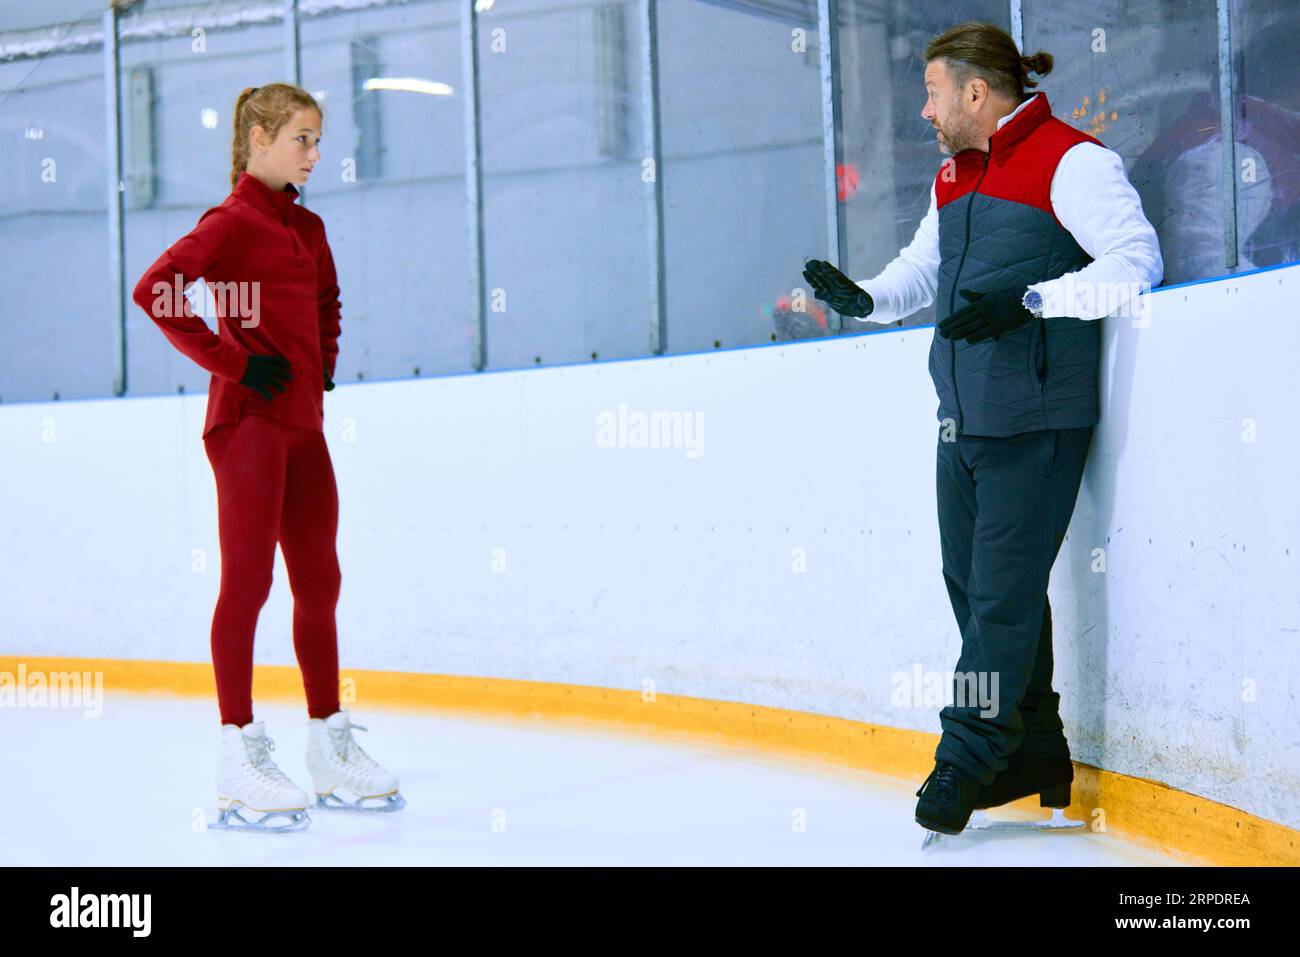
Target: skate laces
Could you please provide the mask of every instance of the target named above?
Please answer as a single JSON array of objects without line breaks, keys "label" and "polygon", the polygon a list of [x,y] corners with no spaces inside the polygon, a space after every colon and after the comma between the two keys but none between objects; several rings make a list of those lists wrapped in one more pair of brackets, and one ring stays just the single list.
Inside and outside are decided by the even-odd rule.
[{"label": "skate laces", "polygon": [[335,753],[339,756],[344,764],[358,765],[368,770],[381,770],[378,765],[360,746],[351,735],[351,731],[355,729],[364,731],[369,730],[364,726],[349,723],[341,729],[328,729]]},{"label": "skate laces", "polygon": [[916,793],[920,797],[932,780],[935,782],[935,788],[941,797],[958,798],[960,794],[960,780],[961,772],[956,766],[946,762],[939,762]]},{"label": "skate laces", "polygon": [[279,784],[294,786],[292,781],[274,762],[271,758],[269,752],[274,749],[274,743],[272,739],[264,735],[256,738],[245,737],[244,739],[249,760],[252,766],[257,773]]}]

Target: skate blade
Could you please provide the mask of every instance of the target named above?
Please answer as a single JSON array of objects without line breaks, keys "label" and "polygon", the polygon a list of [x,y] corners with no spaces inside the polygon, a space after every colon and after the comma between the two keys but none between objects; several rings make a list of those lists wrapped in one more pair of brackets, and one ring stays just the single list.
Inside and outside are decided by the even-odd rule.
[{"label": "skate blade", "polygon": [[979,810],[973,812],[971,819],[967,826],[968,830],[1065,830],[1083,828],[1086,822],[1067,819],[1062,808],[1055,808],[1051,818],[1018,821],[1010,820],[992,819]]},{"label": "skate blade", "polygon": [[942,837],[955,837],[960,831],[952,833],[945,831],[941,831],[918,819],[915,822],[927,832],[921,845],[921,850],[924,850],[932,845]]},{"label": "skate blade", "polygon": [[[311,818],[305,809],[294,809],[259,811],[235,802],[231,807],[218,809],[217,821],[206,824],[209,830],[245,831],[267,833],[292,833],[304,830],[310,826]],[[259,816],[251,820],[245,818],[241,812]],[[284,823],[272,823],[280,820]]]},{"label": "skate blade", "polygon": [[318,793],[315,808],[320,809],[380,813],[395,812],[405,807],[407,802],[399,792],[393,792],[385,795],[363,796],[349,801],[332,792],[327,793]]}]

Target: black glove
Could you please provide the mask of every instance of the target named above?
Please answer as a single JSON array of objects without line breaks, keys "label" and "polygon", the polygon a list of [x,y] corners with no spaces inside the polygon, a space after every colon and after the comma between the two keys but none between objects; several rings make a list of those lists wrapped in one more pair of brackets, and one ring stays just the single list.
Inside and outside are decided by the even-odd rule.
[{"label": "black glove", "polygon": [[814,259],[808,261],[802,274],[813,290],[814,295],[842,315],[866,318],[874,309],[874,302],[869,294],[829,262]]},{"label": "black glove", "polygon": [[969,303],[953,313],[941,322],[938,327],[939,334],[950,339],[964,339],[971,343],[982,341],[991,337],[996,340],[1038,318],[1022,305],[1023,290],[1007,290],[985,293],[962,289],[959,294]]},{"label": "black glove", "polygon": [[239,383],[256,391],[268,400],[274,399],[270,389],[274,389],[281,394],[292,377],[289,364],[283,357],[272,355],[263,356],[250,354],[245,372]]},{"label": "black glove", "polygon": [[326,369],[324,372],[324,391],[331,391],[335,388],[335,384],[331,378],[329,373]]}]

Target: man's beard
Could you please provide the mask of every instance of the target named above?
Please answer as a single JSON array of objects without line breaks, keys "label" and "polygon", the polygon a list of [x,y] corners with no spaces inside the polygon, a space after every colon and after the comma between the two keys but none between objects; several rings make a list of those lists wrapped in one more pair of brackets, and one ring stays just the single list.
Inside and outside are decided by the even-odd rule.
[{"label": "man's beard", "polygon": [[957,116],[948,127],[940,127],[937,131],[937,140],[940,151],[946,155],[953,155],[971,147],[968,131],[963,127],[961,117]]}]

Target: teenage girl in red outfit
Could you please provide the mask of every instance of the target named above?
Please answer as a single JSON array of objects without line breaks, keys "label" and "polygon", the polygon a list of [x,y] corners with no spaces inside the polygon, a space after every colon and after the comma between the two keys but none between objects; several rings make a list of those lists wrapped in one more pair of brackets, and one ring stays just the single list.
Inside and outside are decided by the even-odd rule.
[{"label": "teenage girl in red outfit", "polygon": [[[339,509],[335,479],[323,429],[323,392],[331,390],[341,324],[337,277],[322,218],[295,202],[319,157],[322,113],[314,97],[299,87],[279,83],[244,90],[235,104],[232,191],[220,205],[206,210],[192,231],[172,244],[139,280],[132,296],[177,348],[211,373],[203,441],[216,480],[222,562],[220,592],[212,622],[211,643],[222,729],[217,827],[298,830],[308,826],[307,797],[270,759],[271,740],[252,714],[253,641],[257,618],[270,590],[277,541],[284,557],[294,601],[293,640],[306,692],[309,717],[307,760],[320,806],[393,811],[404,805],[395,777],[370,759],[352,738],[348,712],[340,709],[335,609],[341,585],[335,544]],[[190,311],[182,290],[202,276],[217,305],[219,335]],[[258,812],[250,822],[239,811]]]}]

